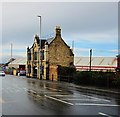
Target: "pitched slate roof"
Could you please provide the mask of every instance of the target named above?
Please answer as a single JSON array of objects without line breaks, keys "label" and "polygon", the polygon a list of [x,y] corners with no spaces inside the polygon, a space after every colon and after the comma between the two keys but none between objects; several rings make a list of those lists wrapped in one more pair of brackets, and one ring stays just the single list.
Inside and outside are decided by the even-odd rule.
[{"label": "pitched slate roof", "polygon": [[[13,62],[12,60],[12,64],[25,65],[26,65],[26,58],[16,58]],[[10,62],[10,64],[11,64],[11,63]]]},{"label": "pitched slate roof", "polygon": [[55,38],[53,37],[46,40],[46,43],[47,41],[49,45]]}]

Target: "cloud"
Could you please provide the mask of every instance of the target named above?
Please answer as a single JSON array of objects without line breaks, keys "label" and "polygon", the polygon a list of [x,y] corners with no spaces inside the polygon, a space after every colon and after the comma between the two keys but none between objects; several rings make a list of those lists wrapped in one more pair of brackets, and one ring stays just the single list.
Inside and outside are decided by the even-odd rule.
[{"label": "cloud", "polygon": [[[99,52],[103,52],[107,51],[108,52],[116,53],[120,50],[113,49],[115,50],[109,50],[101,49],[97,49],[93,48],[92,51],[94,51],[95,53],[95,51]],[[74,48],[74,51],[78,51],[81,52],[79,51],[84,52],[89,52],[91,48]]]},{"label": "cloud", "polygon": [[[17,58],[26,57],[26,52],[27,46],[24,45],[12,44],[12,56],[13,58]],[[2,62],[7,62],[11,57],[11,44],[8,44],[8,43],[2,47],[2,50],[0,54],[0,58]]]},{"label": "cloud", "polygon": [[4,0],[4,2],[119,2],[119,0],[16,0],[18,1],[14,0]]},{"label": "cloud", "polygon": [[60,25],[62,29],[62,36],[64,40],[70,44],[73,40],[80,45],[81,41],[85,46],[86,44],[86,48],[89,48],[88,43],[99,44],[98,46],[101,47],[103,43],[107,43],[108,45],[113,43],[113,46],[117,46],[114,44],[117,43],[118,18],[117,3],[111,2],[90,2],[76,2],[78,3],[72,2],[59,2],[61,3],[54,2],[48,3],[50,2],[28,2],[30,3],[24,2],[12,2],[14,3],[6,2],[8,3],[3,3],[2,10],[3,17],[2,18],[2,45],[4,45],[2,49],[7,52],[7,50],[9,54],[10,44],[13,43],[13,46],[14,50],[20,50],[21,52],[26,51],[26,46],[30,46],[33,42],[33,38],[35,33],[39,33],[39,20],[36,15],[41,15],[42,17],[42,36],[44,36],[49,35],[52,31],[53,33],[56,25]]},{"label": "cloud", "polygon": [[[111,50],[99,49],[93,48],[92,51],[92,56],[114,56],[114,57],[118,54],[118,50]],[[90,49],[92,48],[74,48],[74,55],[75,57],[84,56],[89,56],[90,54]]]},{"label": "cloud", "polygon": [[6,29],[11,32],[12,31],[14,31],[11,29],[16,29],[17,32],[22,29],[23,30],[22,32],[26,31],[27,30],[29,31],[33,29],[35,31],[39,30],[37,29],[39,28],[37,15],[41,15],[42,17],[42,29],[43,35],[47,33],[51,32],[56,25],[61,25],[65,32],[74,32],[72,33],[79,32],[95,32],[93,33],[100,31],[104,32],[104,30],[110,30],[117,27],[117,3],[105,3],[99,2],[101,3],[7,3],[3,4],[3,20],[4,18],[3,25],[3,29]]},{"label": "cloud", "polygon": [[[87,43],[87,41],[92,43],[117,43],[118,39],[117,41],[117,34],[115,35],[111,35],[110,33],[106,34],[108,33],[89,33],[85,34],[80,34],[79,37],[77,37],[76,36],[75,41],[79,41],[77,40],[82,41],[86,41]],[[109,42],[108,41],[109,39]]]}]

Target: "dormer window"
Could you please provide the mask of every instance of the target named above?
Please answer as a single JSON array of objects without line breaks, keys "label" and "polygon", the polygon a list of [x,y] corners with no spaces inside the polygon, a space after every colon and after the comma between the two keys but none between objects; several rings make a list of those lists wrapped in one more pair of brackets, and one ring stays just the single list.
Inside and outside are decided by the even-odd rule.
[{"label": "dormer window", "polygon": [[28,56],[28,60],[31,60],[31,53],[29,51],[27,58]]},{"label": "dormer window", "polygon": [[44,50],[43,50],[41,51],[40,52],[40,60],[44,60]]}]

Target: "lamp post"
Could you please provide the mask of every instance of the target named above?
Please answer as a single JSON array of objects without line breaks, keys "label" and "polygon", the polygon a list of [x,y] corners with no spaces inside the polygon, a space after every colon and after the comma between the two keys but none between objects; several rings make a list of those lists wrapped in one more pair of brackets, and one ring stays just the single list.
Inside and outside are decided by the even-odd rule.
[{"label": "lamp post", "polygon": [[42,20],[41,16],[38,16],[39,20],[39,29],[40,27],[39,31],[40,35],[39,33],[40,45],[40,79],[42,79],[42,60],[41,56],[42,52],[42,49],[41,44],[42,46],[41,41],[41,18]]},{"label": "lamp post", "polygon": [[39,33],[40,41],[40,50],[41,48],[41,20],[42,20],[41,16],[38,16],[39,20],[39,27],[40,25],[39,29],[40,27],[39,31],[40,35]]}]

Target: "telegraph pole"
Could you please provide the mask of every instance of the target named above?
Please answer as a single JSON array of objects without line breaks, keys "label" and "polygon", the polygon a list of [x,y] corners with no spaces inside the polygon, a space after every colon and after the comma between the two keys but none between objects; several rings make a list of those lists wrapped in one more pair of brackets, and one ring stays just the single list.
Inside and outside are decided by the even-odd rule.
[{"label": "telegraph pole", "polygon": [[92,53],[92,49],[90,49],[90,66],[89,71],[91,71],[91,65]]},{"label": "telegraph pole", "polygon": [[11,44],[11,61],[10,59],[11,65],[11,71],[10,69],[12,75],[12,42]]},{"label": "telegraph pole", "polygon": [[[11,44],[11,61],[12,59],[12,42]],[[12,60],[11,63],[12,65]]]},{"label": "telegraph pole", "polygon": [[74,39],[72,42],[72,51],[74,51]]}]

